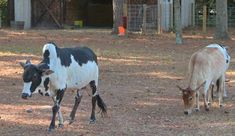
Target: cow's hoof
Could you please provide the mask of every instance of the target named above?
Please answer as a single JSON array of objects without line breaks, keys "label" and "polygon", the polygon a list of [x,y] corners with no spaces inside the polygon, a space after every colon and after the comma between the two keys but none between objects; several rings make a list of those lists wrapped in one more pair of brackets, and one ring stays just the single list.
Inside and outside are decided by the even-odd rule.
[{"label": "cow's hoof", "polygon": [[49,127],[48,132],[49,133],[53,133],[51,132],[55,131],[55,127]]},{"label": "cow's hoof", "polygon": [[89,124],[93,124],[97,121],[94,119],[90,119],[90,120]]},{"label": "cow's hoof", "polygon": [[73,123],[75,120],[73,119],[69,119],[69,125]]},{"label": "cow's hoof", "polygon": [[201,110],[199,108],[195,108],[195,111],[198,112]]},{"label": "cow's hoof", "polygon": [[209,111],[209,108],[205,108],[206,111]]},{"label": "cow's hoof", "polygon": [[58,127],[60,128],[64,128],[64,125],[63,124],[59,124]]}]

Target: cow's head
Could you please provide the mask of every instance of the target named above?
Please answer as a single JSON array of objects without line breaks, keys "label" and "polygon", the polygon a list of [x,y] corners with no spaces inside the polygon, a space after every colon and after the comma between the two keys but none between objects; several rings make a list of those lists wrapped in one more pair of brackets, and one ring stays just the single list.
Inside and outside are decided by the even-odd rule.
[{"label": "cow's head", "polygon": [[[53,73],[53,71],[49,69],[49,66],[47,64],[43,63],[37,65],[31,64],[32,63],[28,60],[27,59],[26,63],[20,62],[20,64],[23,68],[24,70],[23,75],[24,87],[23,85],[22,98],[25,99],[26,99],[32,95],[32,93],[39,92],[40,94],[40,86],[43,86],[45,80],[47,75],[49,75]],[[41,91],[43,91],[42,89]]]},{"label": "cow's head", "polygon": [[195,98],[196,94],[194,90],[193,92],[193,90],[189,88],[183,89],[182,88],[178,86],[178,87],[182,92],[182,97],[184,105],[184,114],[185,114],[187,115],[192,113],[192,110],[195,104]]},{"label": "cow's head", "polygon": [[193,90],[189,87],[185,89],[184,89],[179,86],[177,86],[182,92],[182,97],[184,105],[184,114],[188,115],[192,113],[193,108],[195,107],[196,91],[199,91],[200,87],[204,85],[205,83],[204,81],[204,83],[199,86],[199,87],[194,90]]}]

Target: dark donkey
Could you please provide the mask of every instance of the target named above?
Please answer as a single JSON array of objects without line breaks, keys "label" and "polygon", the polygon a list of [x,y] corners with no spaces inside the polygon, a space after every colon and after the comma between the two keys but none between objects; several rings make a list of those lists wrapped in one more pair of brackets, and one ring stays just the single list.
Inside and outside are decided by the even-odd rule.
[{"label": "dark donkey", "polygon": [[98,81],[98,75],[99,71],[98,67],[97,58],[93,51],[87,47],[67,48],[59,48],[53,43],[48,43],[44,45],[43,52],[43,59],[41,63],[37,65],[31,64],[29,60],[25,63],[19,62],[24,69],[23,77],[24,85],[22,93],[22,98],[25,99],[30,96],[35,92],[43,93],[41,92],[46,92],[46,95],[53,97],[54,105],[52,108],[53,113],[51,122],[49,127],[49,131],[55,129],[55,120],[57,112],[59,117],[59,127],[63,127],[63,118],[60,109],[60,105],[66,88],[77,89],[77,95],[75,98],[75,102],[74,106],[70,115],[70,125],[74,120],[76,111],[79,104],[81,100],[82,96],[79,91],[88,85],[90,85],[92,92],[92,110],[90,118],[90,123],[94,123],[96,119],[95,114],[96,100],[98,106],[101,110],[103,114],[107,114],[107,108],[100,96],[97,89]]}]

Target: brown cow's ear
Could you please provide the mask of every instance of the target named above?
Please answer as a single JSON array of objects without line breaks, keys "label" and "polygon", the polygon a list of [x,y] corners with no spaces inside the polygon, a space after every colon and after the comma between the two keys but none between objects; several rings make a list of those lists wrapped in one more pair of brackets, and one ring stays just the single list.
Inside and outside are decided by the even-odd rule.
[{"label": "brown cow's ear", "polygon": [[47,70],[43,71],[42,75],[44,76],[45,75],[49,75],[53,73],[54,73],[54,71],[49,69],[45,69]]},{"label": "brown cow's ear", "polygon": [[179,86],[177,85],[176,87],[180,89],[178,90],[184,91],[184,89],[183,89]]}]

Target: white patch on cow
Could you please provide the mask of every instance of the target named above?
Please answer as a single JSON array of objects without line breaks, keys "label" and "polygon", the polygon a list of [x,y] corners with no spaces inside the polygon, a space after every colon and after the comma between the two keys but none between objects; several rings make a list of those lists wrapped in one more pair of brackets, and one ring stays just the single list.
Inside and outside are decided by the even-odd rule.
[{"label": "white patch on cow", "polygon": [[96,91],[93,95],[92,97],[94,97],[98,95],[98,91]]},{"label": "white patch on cow", "polygon": [[[229,63],[230,62],[230,58],[231,59],[226,49],[227,48],[224,48],[217,44],[211,44],[205,47],[210,48],[218,48],[223,54],[226,61],[227,59]],[[228,66],[227,65],[227,67],[228,67]]]},{"label": "white patch on cow", "polygon": [[62,89],[66,88],[75,89],[81,89],[86,86],[92,81],[96,81],[95,82],[96,87],[98,84],[98,79],[99,71],[98,66],[95,61],[89,61],[85,64],[81,64],[83,65],[81,67],[71,54],[71,57],[70,55],[71,61],[71,63],[69,67],[68,67],[61,65],[61,61],[60,58],[57,57],[57,54],[56,49],[54,45],[49,43],[49,44],[44,45],[43,50],[43,54],[47,49],[49,52],[50,63],[49,65],[50,69],[54,71],[54,73],[50,75],[49,74],[50,82],[50,89],[48,90],[51,90],[51,88],[56,89]]},{"label": "white patch on cow", "polygon": [[24,82],[23,89],[22,93],[28,94],[30,97],[31,93],[30,88],[32,84],[32,82],[26,82],[28,83]]},{"label": "white patch on cow", "polygon": [[55,65],[50,65],[50,69],[54,71],[54,73],[50,75],[50,80],[55,87],[56,88],[60,89],[69,88],[75,89],[80,89],[84,87],[94,80],[96,84],[97,87],[98,83],[98,68],[97,64],[93,61],[89,61],[81,66],[77,63],[72,55],[71,54],[71,59],[72,61],[69,67],[63,66],[61,64],[61,60],[58,58],[56,58],[57,63],[56,67]]}]

